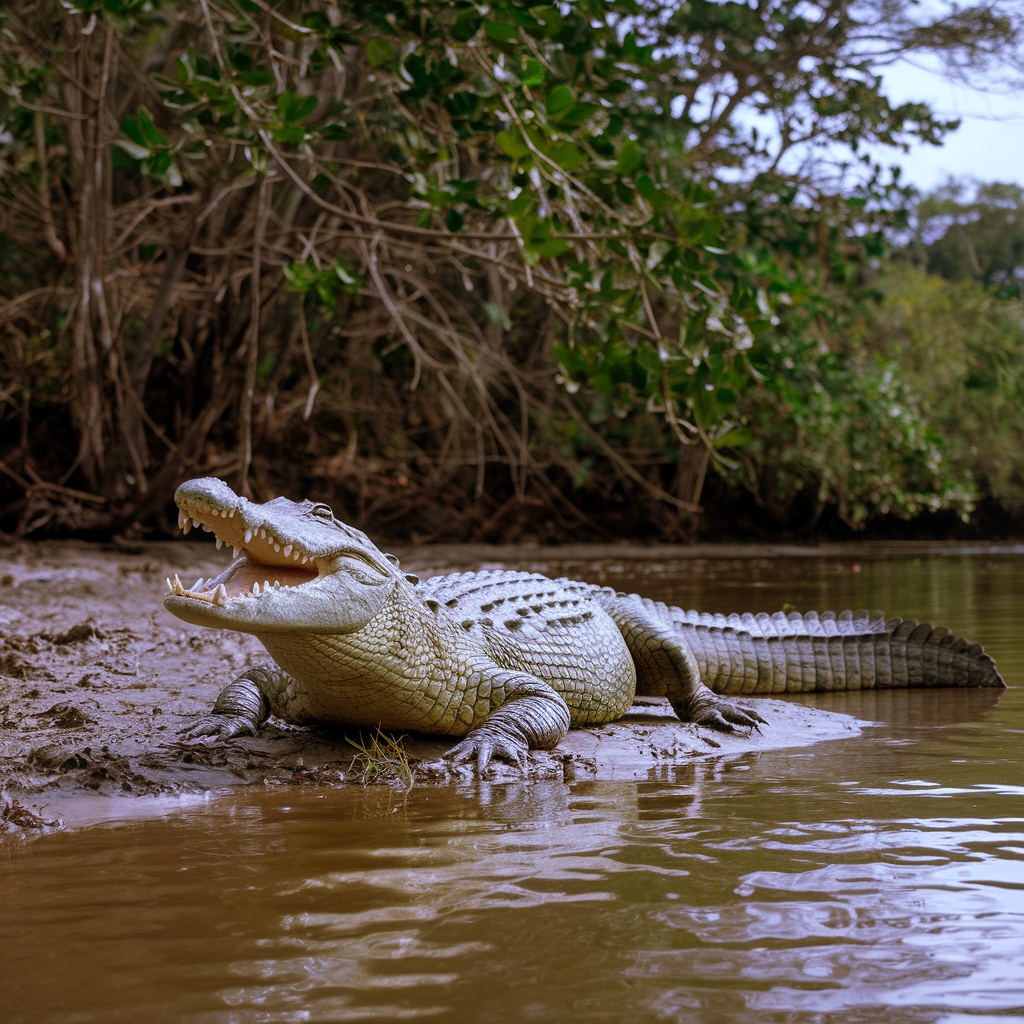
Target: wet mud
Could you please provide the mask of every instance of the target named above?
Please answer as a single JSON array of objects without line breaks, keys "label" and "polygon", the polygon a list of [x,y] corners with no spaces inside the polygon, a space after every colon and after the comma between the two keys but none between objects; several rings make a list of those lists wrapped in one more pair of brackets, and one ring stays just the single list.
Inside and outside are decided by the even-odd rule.
[{"label": "wet mud", "polygon": [[[440,760],[451,740],[411,735],[402,741],[409,765],[374,746],[375,737],[292,727],[272,720],[259,735],[210,746],[179,741],[179,734],[212,704],[221,688],[247,666],[267,658],[259,642],[249,635],[187,626],[162,609],[165,577],[208,578],[223,569],[224,557],[207,544],[165,542],[131,549],[69,541],[0,547],[0,835],[26,829],[47,830],[59,824],[123,815],[158,798],[225,791],[238,786],[360,785],[376,781],[405,785],[472,780],[474,768]],[[665,701],[641,697],[623,720],[605,727],[573,730],[556,750],[532,752],[526,774],[535,779],[647,778],[659,768],[699,756],[753,752],[857,735],[862,724],[856,718],[783,701],[758,699],[757,708],[770,724],[750,735],[725,735],[678,722]],[[471,555],[461,562],[451,552],[426,549],[399,552],[407,569],[421,575],[480,567]],[[487,770],[490,780],[521,778],[517,768],[498,764]]]}]

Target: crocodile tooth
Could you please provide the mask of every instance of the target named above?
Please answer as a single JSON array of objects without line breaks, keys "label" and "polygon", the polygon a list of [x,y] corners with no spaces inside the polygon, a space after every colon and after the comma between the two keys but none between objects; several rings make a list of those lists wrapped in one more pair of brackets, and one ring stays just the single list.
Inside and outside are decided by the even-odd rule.
[{"label": "crocodile tooth", "polygon": [[227,593],[224,583],[218,585],[218,586],[214,592],[213,600],[217,605],[222,606],[227,603]]},{"label": "crocodile tooth", "polygon": [[275,580],[274,583],[274,587],[275,589],[279,589],[281,588],[281,584],[279,580]]},{"label": "crocodile tooth", "polygon": [[274,550],[279,553],[282,549],[280,544],[276,543],[272,546],[274,546]]},{"label": "crocodile tooth", "polygon": [[253,531],[250,529],[246,529],[244,536],[244,543],[248,544],[252,541],[253,537]]},{"label": "crocodile tooth", "polygon": [[238,548],[237,547],[233,547],[232,551],[233,559],[237,559],[240,553]]},{"label": "crocodile tooth", "polygon": [[190,590],[194,591],[198,591],[204,582],[204,578],[200,577],[193,585]]},{"label": "crocodile tooth", "polygon": [[285,557],[290,557],[292,553],[293,547],[290,543],[283,548],[283,553]]},{"label": "crocodile tooth", "polygon": [[306,555],[302,555],[301,560],[301,564],[305,565],[306,564],[307,564],[309,560],[307,556]]},{"label": "crocodile tooth", "polygon": [[270,583],[267,579],[264,582],[264,593],[268,593],[272,588]]},{"label": "crocodile tooth", "polygon": [[233,518],[235,515],[236,510],[235,509],[231,509],[228,513],[228,518]]},{"label": "crocodile tooth", "polygon": [[169,592],[173,592],[173,587],[170,578],[166,578],[167,587]]},{"label": "crocodile tooth", "polygon": [[259,596],[260,594],[260,585],[258,581],[253,583],[252,592],[254,595]]},{"label": "crocodile tooth", "polygon": [[183,510],[179,510],[178,517],[178,524],[179,528],[183,528],[187,520],[186,514]]},{"label": "crocodile tooth", "polygon": [[264,527],[259,529],[259,535],[260,539],[267,539],[267,533]]},{"label": "crocodile tooth", "polygon": [[199,527],[202,525],[200,520],[197,518],[193,517],[192,520],[192,525],[195,527]]},{"label": "crocodile tooth", "polygon": [[216,537],[216,549],[219,550],[223,547],[223,542],[220,537]]},{"label": "crocodile tooth", "polygon": [[201,526],[203,531],[209,533],[213,532],[211,527],[204,523],[202,523]]},{"label": "crocodile tooth", "polygon": [[184,596],[185,592],[183,585],[181,583],[179,576],[175,573],[173,584],[173,592],[175,595]]},{"label": "crocodile tooth", "polygon": [[221,518],[227,518],[228,514],[227,510],[221,510],[220,514]]},{"label": "crocodile tooth", "polygon": [[298,561],[300,557],[300,553],[298,551],[294,551],[292,555],[293,559],[296,561]]},{"label": "crocodile tooth", "polygon": [[186,537],[190,531],[192,527],[191,520],[187,518],[182,528],[183,532]]}]

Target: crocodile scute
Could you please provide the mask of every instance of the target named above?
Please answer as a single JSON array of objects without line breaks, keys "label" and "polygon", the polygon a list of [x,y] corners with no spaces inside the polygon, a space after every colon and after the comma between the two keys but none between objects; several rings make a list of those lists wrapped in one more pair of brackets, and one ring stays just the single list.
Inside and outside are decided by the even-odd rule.
[{"label": "crocodile scute", "polygon": [[236,550],[225,572],[186,589],[175,576],[164,604],[174,615],[198,625],[251,632],[262,641],[273,661],[249,669],[223,689],[213,709],[186,734],[191,739],[219,739],[256,731],[270,714],[296,724],[372,727],[459,737],[448,757],[476,760],[480,771],[496,755],[520,764],[529,749],[555,747],[570,727],[601,724],[621,718],[637,695],[667,697],[680,719],[726,731],[757,727],[764,719],[742,697],[785,693],[916,686],[1005,686],[990,655],[948,630],[867,611],[721,616],[685,610],[578,581],[505,570],[457,573],[421,581],[403,572],[396,558],[381,551],[361,532],[339,521],[327,504],[278,498],[259,504],[237,495],[220,479],[200,478],[181,485],[175,495],[182,528],[202,527]]}]

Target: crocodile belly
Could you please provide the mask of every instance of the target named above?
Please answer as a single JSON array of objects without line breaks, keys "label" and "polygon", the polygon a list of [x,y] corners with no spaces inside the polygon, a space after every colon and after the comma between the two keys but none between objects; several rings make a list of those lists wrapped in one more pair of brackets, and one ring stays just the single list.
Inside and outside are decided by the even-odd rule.
[{"label": "crocodile belly", "polygon": [[345,637],[279,634],[260,638],[277,664],[295,678],[294,694],[285,706],[272,708],[274,714],[292,723],[342,727],[350,726],[462,736],[490,714],[486,673],[448,659],[438,659],[425,649],[419,658],[413,650],[403,659],[368,656],[365,648],[346,642]]}]

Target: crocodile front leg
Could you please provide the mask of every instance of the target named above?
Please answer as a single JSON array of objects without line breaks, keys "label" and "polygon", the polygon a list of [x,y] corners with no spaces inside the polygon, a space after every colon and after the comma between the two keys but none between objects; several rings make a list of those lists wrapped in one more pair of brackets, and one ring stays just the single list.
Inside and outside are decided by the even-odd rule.
[{"label": "crocodile front leg", "polygon": [[221,691],[212,709],[193,726],[184,731],[181,738],[187,741],[198,740],[224,740],[243,735],[255,735],[278,702],[277,698],[293,683],[292,677],[272,662],[247,669]]},{"label": "crocodile front leg", "polygon": [[478,773],[482,773],[494,756],[499,755],[522,768],[530,748],[549,749],[555,747],[567,733],[570,725],[570,712],[564,700],[550,685],[537,677],[523,673],[503,671],[491,679],[491,704],[498,707],[485,720],[445,754],[445,758],[455,761],[476,760]]},{"label": "crocodile front leg", "polygon": [[637,670],[637,694],[667,697],[679,719],[731,733],[737,725],[753,729],[766,722],[755,710],[730,698],[718,696],[701,681],[698,664],[692,652],[670,623],[663,622],[654,603],[637,597],[602,591],[594,596],[618,625]]}]

